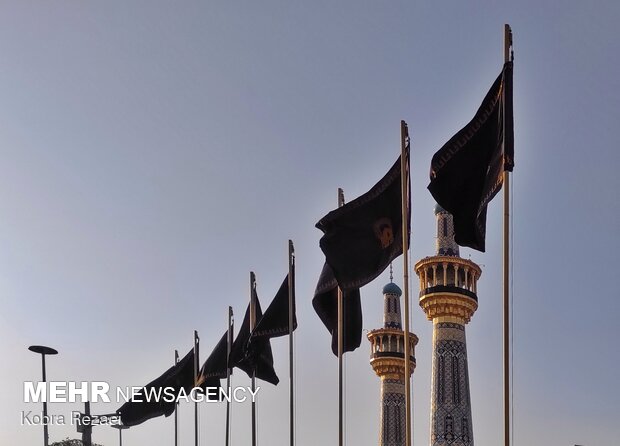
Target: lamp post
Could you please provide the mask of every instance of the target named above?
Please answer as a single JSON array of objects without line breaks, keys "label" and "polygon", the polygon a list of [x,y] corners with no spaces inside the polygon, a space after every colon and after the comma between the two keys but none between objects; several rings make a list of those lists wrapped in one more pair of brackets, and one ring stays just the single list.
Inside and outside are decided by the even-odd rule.
[{"label": "lamp post", "polygon": [[[45,355],[54,355],[58,354],[58,351],[52,348],[44,346],[34,345],[27,348],[31,351],[35,353],[41,354],[42,360],[42,382],[46,382],[46,376]],[[44,440],[44,446],[48,446],[49,442],[48,433],[47,403],[47,399],[45,395],[43,403],[43,418]]]},{"label": "lamp post", "polygon": [[122,438],[122,430],[129,429],[129,426],[127,426],[120,424],[115,424],[111,426],[119,430],[119,446],[121,446],[123,445]]}]

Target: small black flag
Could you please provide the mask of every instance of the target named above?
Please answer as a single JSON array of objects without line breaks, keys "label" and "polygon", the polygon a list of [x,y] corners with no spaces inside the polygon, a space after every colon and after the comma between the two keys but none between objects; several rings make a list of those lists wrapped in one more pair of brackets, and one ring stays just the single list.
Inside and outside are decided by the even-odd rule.
[{"label": "small black flag", "polygon": [[[312,302],[314,309],[332,336],[331,348],[334,355],[338,356],[338,309],[337,292],[338,284],[329,265],[325,263],[318,282]],[[352,351],[358,348],[361,344],[362,332],[362,315],[360,293],[358,288],[352,290],[343,292],[343,313],[344,317],[343,332],[343,352]]]},{"label": "small black flag", "polygon": [[[354,200],[332,211],[322,218],[315,226],[325,233],[320,241],[320,246],[326,257],[326,262],[332,269],[338,284],[343,291],[349,291],[360,288],[381,274],[390,262],[402,253],[402,205],[401,182],[401,161],[400,156],[384,177],[367,192]],[[407,145],[406,150],[407,159],[409,150]]]},{"label": "small black flag", "polygon": [[[282,336],[289,334],[289,297],[288,274],[281,285],[276,295],[262,317],[258,322],[252,333],[252,343],[254,343],[256,338],[261,338],[263,337],[270,338]],[[293,330],[297,328],[297,323],[295,311],[295,296],[293,296]]]},{"label": "small black flag", "polygon": [[485,252],[485,242],[487,205],[501,188],[504,170],[512,171],[514,166],[514,154],[512,88],[513,63],[508,61],[490,89],[472,120],[437,151],[432,159],[431,166],[429,190],[439,205],[452,214],[454,219],[455,241],[462,246],[466,246]]},{"label": "small black flag", "polygon": [[164,397],[163,389],[170,387],[175,389],[175,398],[182,389],[188,393],[194,386],[194,352],[192,348],[188,354],[175,365],[170,368],[159,377],[146,385],[139,393],[136,398],[123,404],[117,411],[121,418],[122,424],[126,426],[134,426],[140,424],[149,419],[163,415],[170,416],[174,411],[176,404],[176,397],[174,401],[168,401]]},{"label": "small black flag", "polygon": [[[254,372],[257,379],[258,378],[273,384],[277,385],[279,381],[273,366],[273,357],[269,338],[266,337],[260,338],[250,344],[250,305],[248,305],[241,328],[232,346],[230,358],[231,367],[237,367],[244,371],[251,377]],[[261,321],[262,313],[258,298],[254,287],[252,291],[255,307],[255,312],[256,320]]]}]

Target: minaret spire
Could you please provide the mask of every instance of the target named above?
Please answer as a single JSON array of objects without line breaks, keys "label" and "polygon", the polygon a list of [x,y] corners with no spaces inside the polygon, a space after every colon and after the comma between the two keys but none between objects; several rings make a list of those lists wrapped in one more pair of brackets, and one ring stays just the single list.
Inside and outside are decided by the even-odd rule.
[{"label": "minaret spire", "polygon": [[[381,416],[379,446],[405,446],[405,439],[406,419],[405,392],[404,332],[402,328],[402,322],[400,302],[401,290],[392,280],[392,269],[390,269],[390,281],[383,289],[384,300],[383,327],[369,332],[368,337],[371,344],[371,357],[370,362],[375,372],[381,379]],[[410,368],[412,374],[415,366],[414,348],[419,339],[412,333],[410,334],[411,347]]]},{"label": "minaret spire", "polygon": [[437,256],[459,256],[459,246],[454,239],[454,233],[453,216],[442,208],[441,206],[437,204],[434,210],[436,216],[437,222],[436,253]]},{"label": "minaret spire", "polygon": [[431,446],[473,446],[472,417],[470,400],[465,327],[478,307],[477,288],[477,281],[481,273],[479,266],[473,262],[459,257],[459,247],[455,242],[452,215],[437,205],[434,211],[437,219],[437,234],[436,255],[422,259],[414,267],[420,279],[420,305],[433,325],[433,342],[431,400]]}]

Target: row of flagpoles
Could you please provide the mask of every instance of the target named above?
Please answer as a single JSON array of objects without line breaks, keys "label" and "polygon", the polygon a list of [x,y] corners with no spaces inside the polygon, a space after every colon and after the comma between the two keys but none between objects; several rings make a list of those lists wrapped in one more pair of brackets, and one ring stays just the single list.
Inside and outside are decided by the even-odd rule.
[{"label": "row of flagpoles", "polygon": [[[128,427],[136,426],[148,420],[162,415],[169,416],[174,413],[175,426],[174,441],[178,446],[178,418],[176,401],[149,401],[146,395],[153,389],[173,388],[176,396],[183,390],[187,395],[193,388],[220,390],[220,380],[225,378],[228,392],[233,368],[238,368],[246,372],[251,379],[251,392],[255,394],[257,377],[277,386],[279,379],[274,369],[270,338],[288,335],[289,341],[289,360],[290,437],[292,446],[294,437],[294,393],[293,332],[297,325],[295,310],[295,262],[293,241],[288,242],[288,272],[277,293],[263,315],[256,291],[256,280],[254,272],[250,272],[250,300],[242,324],[236,337],[233,342],[234,326],[232,307],[229,307],[227,329],[203,365],[199,368],[199,349],[200,341],[197,331],[194,332],[194,346],[183,358],[179,359],[178,351],[175,351],[175,364],[160,376],[143,387],[140,394],[135,398],[124,404],[117,410],[123,426]],[[199,431],[198,402],[194,401],[194,440],[195,446],[199,444]],[[256,400],[252,398],[252,445],[256,446]],[[227,397],[226,414],[226,445],[230,445],[230,408],[231,400]]]},{"label": "row of flagpoles", "polygon": [[[410,142],[407,124],[401,120],[401,155],[385,176],[366,193],[346,204],[341,188],[338,194],[338,207],[323,217],[315,226],[324,233],[320,241],[320,246],[325,255],[325,261],[312,301],[315,311],[331,334],[333,353],[338,357],[339,397],[339,446],[344,445],[343,356],[345,352],[354,350],[361,344],[362,320],[360,289],[381,274],[394,259],[403,254],[405,379],[406,419],[405,446],[411,446],[411,409],[409,319],[409,268],[408,259],[411,211],[410,174]],[[508,243],[509,173],[514,167],[512,100],[512,34],[509,26],[505,25],[504,66],[472,120],[439,149],[432,158],[429,190],[439,205],[453,215],[456,243],[484,252],[487,205],[504,184],[504,388],[505,446],[510,444],[509,403],[509,380],[508,273],[509,247]],[[258,300],[254,273],[250,273],[250,301],[237,337],[233,342],[232,310],[229,306],[228,329],[202,367],[198,368],[199,339],[196,332],[194,348],[181,360],[176,354],[175,365],[144,388],[173,384],[175,388],[199,386],[220,387],[220,379],[226,378],[228,388],[233,368],[240,368],[250,376],[254,390],[256,377],[276,385],[279,380],[273,368],[270,338],[289,335],[290,445],[294,444],[293,332],[296,327],[295,302],[295,265],[293,243],[289,241],[289,271],[273,301],[263,315]],[[171,415],[177,405],[137,403],[131,400],[119,409],[123,425],[132,426],[159,415]],[[252,446],[256,446],[256,406],[252,402]],[[230,438],[230,402],[226,414],[226,446]],[[195,413],[195,442],[198,446],[198,407],[196,402]],[[175,446],[178,438],[175,426]]]}]

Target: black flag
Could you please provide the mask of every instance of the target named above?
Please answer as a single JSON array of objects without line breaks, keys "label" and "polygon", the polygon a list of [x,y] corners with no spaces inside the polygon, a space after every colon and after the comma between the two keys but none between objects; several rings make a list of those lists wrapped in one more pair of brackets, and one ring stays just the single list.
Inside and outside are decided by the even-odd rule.
[{"label": "black flag", "polygon": [[[176,404],[176,397],[182,389],[188,393],[194,386],[194,352],[192,348],[188,354],[175,365],[170,368],[159,377],[146,385],[139,393],[136,398],[123,404],[117,411],[120,416],[123,425],[128,426],[134,426],[140,424],[149,419],[163,415],[170,416],[174,411]],[[175,401],[165,401],[163,389],[168,387],[174,388]]]},{"label": "black flag", "polygon": [[452,214],[454,219],[455,241],[462,246],[466,246],[485,252],[485,242],[487,205],[501,188],[504,170],[512,171],[514,164],[512,85],[513,62],[506,62],[501,73],[495,81],[472,120],[437,151],[432,159],[431,166],[429,190],[439,205]]},{"label": "black flag", "polygon": [[[252,333],[252,343],[254,343],[255,339],[264,337],[269,338],[283,336],[289,334],[289,297],[288,274],[281,285],[276,295],[262,317],[258,322]],[[295,311],[295,298],[293,295],[293,331],[297,327],[297,323]]]},{"label": "black flag", "polygon": [[[312,303],[316,312],[332,336],[331,348],[334,355],[338,356],[338,309],[337,292],[338,284],[329,265],[325,263],[317,285]],[[343,313],[344,317],[343,336],[343,352],[352,351],[359,347],[361,343],[362,333],[362,319],[361,302],[359,289],[343,292]]]},{"label": "black flag", "polygon": [[228,342],[227,343],[228,334],[226,331],[218,343],[201,368],[198,377],[196,385],[204,390],[208,387],[218,389],[218,398],[209,398],[213,400],[218,400],[219,398],[220,379],[227,377],[227,356]]},{"label": "black flag", "polygon": [[[362,315],[359,288],[365,285],[381,274],[390,262],[402,253],[402,223],[401,158],[399,157],[384,177],[367,192],[354,200],[330,212],[317,223],[316,227],[325,232],[319,243],[327,259],[317,285],[313,301],[313,307],[332,336],[332,351],[336,356],[338,351],[337,326],[337,292],[338,286],[343,291],[344,343],[343,352],[355,350],[361,344],[362,330]],[[409,165],[409,142],[407,137],[405,152],[407,170]],[[409,238],[410,204],[408,204],[407,226]]]},{"label": "black flag", "polygon": [[[325,232],[320,241],[320,246],[326,257],[326,262],[332,269],[338,284],[343,291],[349,291],[360,288],[381,274],[390,262],[402,253],[402,220],[401,161],[400,156],[384,177],[367,192],[354,200],[332,211],[322,218],[315,226]],[[407,145],[406,150],[407,159],[409,150]]]},{"label": "black flag", "polygon": [[[277,385],[279,381],[273,366],[273,357],[269,338],[266,337],[260,338],[250,344],[250,305],[248,305],[241,328],[232,346],[230,357],[231,367],[237,367],[246,372],[250,378],[254,372],[257,379],[258,378],[273,384]],[[256,320],[261,321],[262,313],[258,298],[254,288],[252,291],[255,304],[255,312]]]}]

